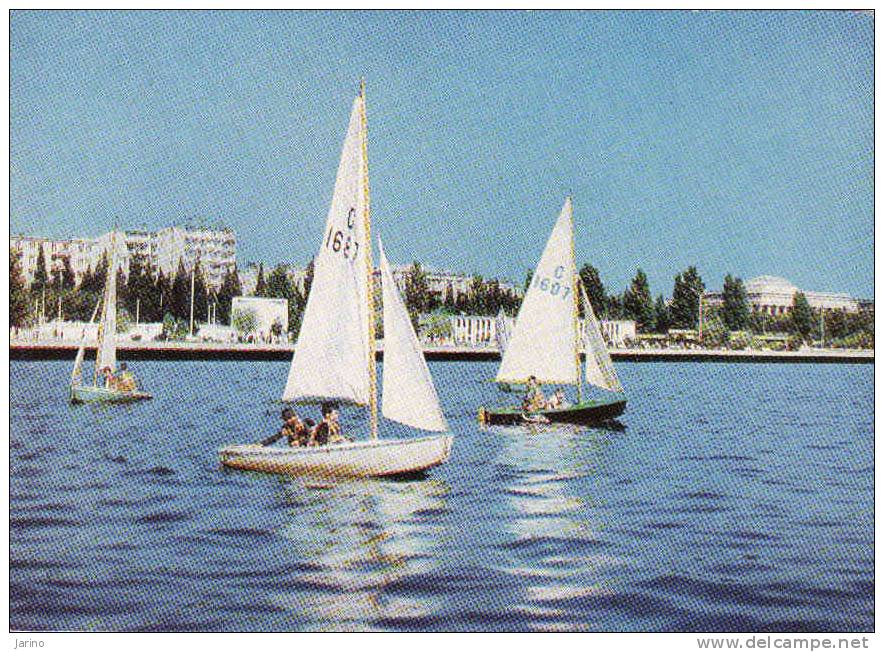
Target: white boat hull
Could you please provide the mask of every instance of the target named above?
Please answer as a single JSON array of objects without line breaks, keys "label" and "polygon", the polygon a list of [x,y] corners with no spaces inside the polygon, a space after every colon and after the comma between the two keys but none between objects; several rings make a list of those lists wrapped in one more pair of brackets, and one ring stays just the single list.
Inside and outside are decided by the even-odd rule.
[{"label": "white boat hull", "polygon": [[274,448],[257,445],[231,445],[220,450],[220,460],[223,465],[237,469],[271,473],[317,477],[377,477],[403,475],[417,473],[441,464],[449,458],[453,438],[447,435],[409,439],[386,439],[339,444],[317,447],[293,448]]}]

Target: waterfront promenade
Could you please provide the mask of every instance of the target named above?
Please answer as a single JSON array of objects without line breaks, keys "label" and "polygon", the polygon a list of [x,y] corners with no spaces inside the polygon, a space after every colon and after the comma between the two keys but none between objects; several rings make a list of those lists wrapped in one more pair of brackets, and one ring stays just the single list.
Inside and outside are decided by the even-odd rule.
[{"label": "waterfront promenade", "polygon": [[[704,349],[637,349],[611,349],[611,357],[617,361],[648,362],[685,361],[696,362],[766,362],[789,363],[874,363],[874,350],[810,349],[794,351]],[[121,359],[134,360],[200,360],[223,359],[246,360],[290,360],[294,350],[294,344],[269,344],[162,341],[139,342],[118,342],[118,354]],[[10,359],[73,359],[79,346],[77,342],[56,340],[40,341],[21,341],[11,340],[10,345]],[[447,346],[426,346],[424,350],[427,360],[497,360],[501,357],[496,347]],[[378,358],[383,358],[383,342],[379,339],[377,348]],[[94,344],[87,344],[87,357],[94,357]]]}]

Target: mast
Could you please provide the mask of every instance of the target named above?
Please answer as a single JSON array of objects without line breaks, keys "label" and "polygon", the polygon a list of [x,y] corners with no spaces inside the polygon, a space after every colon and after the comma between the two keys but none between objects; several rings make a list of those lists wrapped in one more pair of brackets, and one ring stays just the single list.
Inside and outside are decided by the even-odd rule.
[{"label": "mast", "polygon": [[368,365],[370,385],[369,401],[370,415],[370,439],[376,440],[378,435],[377,376],[376,372],[375,337],[375,328],[374,323],[375,317],[371,229],[370,212],[370,195],[368,171],[366,98],[365,91],[365,81],[362,77],[360,85],[361,109],[360,113],[361,123],[361,139],[363,166],[364,211],[364,227],[366,243],[366,302],[368,310]]},{"label": "mast", "polygon": [[570,215],[570,238],[571,256],[574,266],[572,272],[573,321],[575,366],[577,380],[576,380],[578,403],[582,403],[582,372],[580,355],[579,304],[578,292],[579,290],[579,278],[576,261],[575,248],[574,222],[573,217],[573,200],[569,194],[568,203]]},{"label": "mast", "polygon": [[116,281],[114,266],[114,255],[116,244],[116,222],[111,233],[111,255],[108,261],[108,268],[106,273],[105,286],[102,295],[101,303],[102,305],[101,320],[99,323],[96,346],[96,356],[94,368],[93,385],[98,386],[99,362],[103,341],[106,334],[104,331],[104,325],[108,302],[107,300],[108,296],[109,283]]}]

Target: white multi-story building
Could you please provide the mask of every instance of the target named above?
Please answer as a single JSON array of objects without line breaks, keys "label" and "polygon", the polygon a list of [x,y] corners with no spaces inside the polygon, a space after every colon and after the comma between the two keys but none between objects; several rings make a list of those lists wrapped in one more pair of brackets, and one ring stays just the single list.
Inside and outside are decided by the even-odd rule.
[{"label": "white multi-story building", "polygon": [[20,263],[23,276],[28,283],[32,283],[37,267],[37,262],[42,250],[45,258],[47,272],[50,276],[54,271],[63,269],[65,258],[69,261],[71,268],[78,280],[87,269],[96,262],[100,254],[100,246],[96,240],[86,239],[56,239],[14,235],[10,239],[10,247],[20,252]]},{"label": "white multi-story building", "polygon": [[208,228],[194,228],[168,227],[153,234],[152,245],[154,268],[161,271],[166,275],[174,275],[178,268],[179,261],[183,263],[186,272],[191,272],[198,259],[209,288],[220,289],[226,274],[236,267],[236,240],[232,230],[225,228],[214,229]]},{"label": "white multi-story building", "polygon": [[[142,230],[128,231],[118,231],[116,235],[117,250],[120,267],[127,276],[133,256],[141,256],[147,263],[152,273],[161,271],[166,275],[174,275],[178,267],[179,260],[183,262],[186,271],[190,272],[198,258],[209,288],[219,289],[226,274],[236,266],[236,246],[234,233],[229,229],[167,227],[157,232],[150,232]],[[94,239],[55,239],[13,236],[10,241],[11,247],[21,252],[21,265],[23,274],[28,282],[32,281],[41,247],[45,252],[48,273],[63,266],[65,259],[69,260],[72,270],[78,279],[89,269],[96,269],[105,253],[109,254],[113,234],[109,232]]]},{"label": "white multi-story building", "polygon": [[[860,301],[846,294],[803,291],[784,278],[772,276],[760,276],[747,281],[745,285],[747,300],[752,312],[777,316],[788,314],[791,310],[795,292],[803,292],[810,306],[816,310],[854,312],[860,311]],[[723,292],[706,292],[704,296],[704,304],[714,306],[723,304]]]}]

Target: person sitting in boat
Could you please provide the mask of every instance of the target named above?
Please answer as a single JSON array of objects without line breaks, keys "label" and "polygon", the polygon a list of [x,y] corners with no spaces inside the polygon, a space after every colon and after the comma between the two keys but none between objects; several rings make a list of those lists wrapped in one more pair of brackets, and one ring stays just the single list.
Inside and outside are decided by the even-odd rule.
[{"label": "person sitting in boat", "polygon": [[552,395],[547,403],[547,409],[561,409],[569,407],[569,405],[565,398],[563,390],[560,388]]},{"label": "person sitting in boat", "polygon": [[332,403],[327,402],[322,404],[321,409],[323,419],[316,427],[311,438],[313,446],[320,446],[343,443],[350,440],[346,438],[342,435],[339,419],[339,413],[336,405]]},{"label": "person sitting in boat", "polygon": [[526,390],[526,395],[522,405],[523,411],[530,412],[534,412],[545,409],[547,402],[545,397],[539,385],[536,377],[532,375],[529,377]]},{"label": "person sitting in boat", "polygon": [[110,367],[106,366],[99,371],[99,378],[103,379],[104,385],[106,389],[114,389],[115,385],[115,378],[113,373]]},{"label": "person sitting in boat", "polygon": [[281,417],[283,421],[283,426],[278,432],[272,435],[261,442],[261,446],[268,446],[285,437],[289,446],[296,447],[302,445],[301,440],[304,436],[306,429],[296,412],[287,406],[282,410]]},{"label": "person sitting in boat", "polygon": [[135,378],[133,373],[127,369],[127,362],[121,362],[119,374],[115,378],[115,387],[118,391],[127,392],[134,392],[137,388]]},{"label": "person sitting in boat", "polygon": [[312,419],[308,418],[303,421],[303,428],[299,431],[298,440],[298,445],[304,447],[309,446],[315,427],[315,423]]}]

